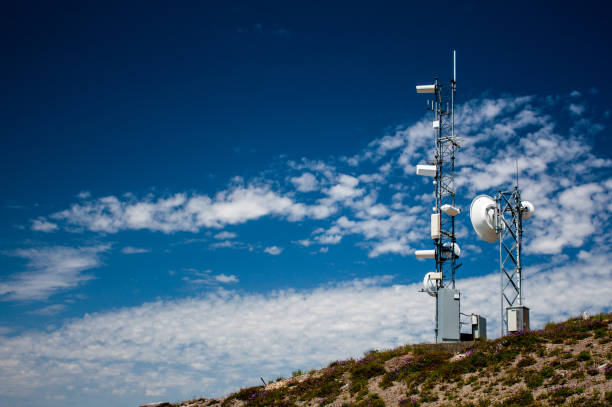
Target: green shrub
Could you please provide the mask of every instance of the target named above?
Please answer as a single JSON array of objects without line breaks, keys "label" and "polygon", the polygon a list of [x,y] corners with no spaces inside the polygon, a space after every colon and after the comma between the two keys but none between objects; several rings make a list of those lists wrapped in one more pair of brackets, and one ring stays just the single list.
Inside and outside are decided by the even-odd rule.
[{"label": "green shrub", "polygon": [[567,387],[561,387],[547,393],[547,397],[550,404],[555,405],[564,405],[567,398],[573,395],[578,393],[578,389]]},{"label": "green shrub", "polygon": [[352,404],[352,406],[357,407],[385,407],[385,404],[383,400],[376,394],[369,394],[366,398],[356,403]]},{"label": "green shrub", "polygon": [[581,351],[577,356],[576,354],[576,359],[580,361],[586,361],[591,359],[591,355],[588,351],[584,350],[586,351]]},{"label": "green shrub", "polygon": [[543,384],[544,379],[541,374],[537,371],[534,370],[524,371],[524,381],[528,388],[533,389],[539,387]]},{"label": "green shrub", "polygon": [[519,392],[503,401],[499,406],[504,407],[523,407],[528,405],[534,402],[534,398],[530,390],[525,389],[519,390]]},{"label": "green shrub", "polygon": [[537,362],[536,361],[533,357],[529,356],[524,356],[526,357],[522,357],[517,364],[517,367],[523,368],[521,367],[528,367],[533,365]]},{"label": "green shrub", "polygon": [[421,404],[418,398],[418,397],[411,396],[406,399],[404,399],[400,400],[398,406],[401,407],[419,407]]},{"label": "green shrub", "polygon": [[368,379],[384,374],[385,372],[384,366],[382,362],[377,360],[375,360],[358,366],[351,371],[351,379]]},{"label": "green shrub", "polygon": [[553,376],[554,374],[554,368],[551,366],[545,366],[540,370],[540,374],[544,379],[549,378]]},{"label": "green shrub", "polygon": [[245,388],[241,389],[238,393],[235,394],[234,398],[240,400],[245,401],[247,400],[255,394],[257,394],[261,391],[262,391],[264,387],[262,386],[255,386],[253,387]]}]

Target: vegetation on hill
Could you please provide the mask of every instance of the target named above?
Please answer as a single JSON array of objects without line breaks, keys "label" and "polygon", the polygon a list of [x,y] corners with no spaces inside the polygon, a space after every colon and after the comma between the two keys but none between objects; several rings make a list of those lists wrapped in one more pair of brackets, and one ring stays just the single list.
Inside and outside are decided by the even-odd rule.
[{"label": "vegetation on hill", "polygon": [[562,323],[548,324],[543,330],[523,332],[488,341],[479,341],[467,346],[463,353],[451,354],[442,347],[410,345],[387,351],[370,351],[360,360],[351,359],[333,362],[326,368],[284,379],[266,385],[245,388],[223,399],[201,399],[180,403],[174,406],[260,407],[267,406],[286,407],[301,406],[366,407],[457,406],[466,407],[555,406],[560,405],[596,407],[612,405],[612,314],[602,314],[587,319],[575,318]]}]

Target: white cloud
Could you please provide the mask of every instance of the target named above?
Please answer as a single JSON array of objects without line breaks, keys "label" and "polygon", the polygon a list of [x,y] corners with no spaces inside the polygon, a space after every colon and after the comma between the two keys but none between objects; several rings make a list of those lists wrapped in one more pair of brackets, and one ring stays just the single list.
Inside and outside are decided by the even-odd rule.
[{"label": "white cloud", "polygon": [[221,248],[229,248],[237,246],[238,244],[237,242],[229,240],[223,240],[225,241],[216,242],[209,245],[209,247],[214,249]]},{"label": "white cloud", "polygon": [[580,116],[584,113],[585,109],[586,108],[582,105],[571,103],[568,108],[570,112],[570,113],[576,116]]},{"label": "white cloud", "polygon": [[609,207],[612,197],[612,179],[602,183],[590,183],[571,187],[559,193],[554,201],[548,203],[548,207],[542,202],[540,212],[536,208],[537,219],[534,215],[534,232],[535,238],[529,243],[528,248],[536,253],[559,254],[564,247],[581,247],[586,241],[594,236],[603,229],[608,229],[610,213]]},{"label": "white cloud", "polygon": [[190,284],[214,286],[220,284],[237,283],[239,280],[237,276],[233,275],[227,275],[223,273],[216,275],[212,274],[212,270],[208,269],[203,271],[199,271],[195,269],[187,269],[190,275],[182,278],[183,281]]},{"label": "white cloud", "polygon": [[65,304],[54,304],[42,308],[27,312],[29,313],[27,314],[37,315],[41,315],[46,316],[55,315],[62,312],[68,308]]},{"label": "white cloud", "polygon": [[392,253],[404,255],[413,254],[414,249],[407,245],[405,239],[390,239],[374,244],[372,249],[367,256],[372,257],[377,257],[383,254]]},{"label": "white cloud", "polygon": [[12,328],[4,326],[0,326],[0,335],[6,335],[11,333],[14,332],[14,328]]},{"label": "white cloud", "polygon": [[[306,160],[288,162],[288,173],[273,179],[247,183],[237,177],[226,189],[210,196],[199,194],[176,194],[169,197],[108,197],[77,202],[67,209],[45,218],[37,218],[37,222],[57,222],[60,227],[114,233],[119,231],[143,229],[168,233],[183,231],[197,232],[204,228],[220,228],[270,217],[292,222],[311,220],[318,221],[310,238],[302,242],[325,245],[340,244],[348,234],[358,237],[356,243],[374,257],[385,254],[409,255],[412,247],[426,242],[427,218],[433,190],[429,181],[415,175],[414,165],[432,160],[433,132],[430,119],[424,118],[409,126],[399,126],[370,144],[355,156],[326,162]],[[510,188],[516,182],[515,162],[520,166],[520,181],[523,197],[536,205],[536,215],[528,223],[530,240],[527,245],[534,253],[555,254],[590,242],[595,224],[609,224],[609,212],[575,211],[561,199],[565,191],[577,195],[580,186],[599,184],[604,189],[584,196],[586,203],[606,198],[605,185],[607,173],[601,170],[612,168],[612,160],[597,154],[588,143],[589,136],[603,127],[590,118],[585,103],[578,105],[575,96],[567,95],[543,98],[531,96],[474,99],[456,106],[456,132],[463,140],[463,147],[457,153],[457,205],[468,208],[470,199],[480,193],[494,194],[497,190]],[[230,232],[222,231],[214,235],[219,241],[209,247],[252,248],[229,240],[236,236]],[[554,118],[573,110],[577,113],[577,106],[585,107],[578,118],[568,124]],[[476,244],[473,234],[463,229],[462,244]]]},{"label": "white cloud", "polygon": [[37,231],[45,232],[46,233],[54,231],[58,229],[58,228],[57,224],[48,221],[43,218],[39,218],[32,221],[32,227],[31,225],[32,230]]},{"label": "white cloud", "polygon": [[151,251],[150,249],[140,248],[129,246],[127,246],[123,248],[122,247],[121,252],[124,254],[136,254],[147,253]]},{"label": "white cloud", "polygon": [[275,246],[265,247],[264,252],[265,252],[271,255],[278,255],[282,253],[283,249],[279,247]]},{"label": "white cloud", "polygon": [[318,186],[318,182],[315,176],[308,172],[306,172],[299,176],[300,177],[295,177],[291,178],[291,182],[295,185],[296,189],[301,192],[309,192],[317,190]]},{"label": "white cloud", "polygon": [[27,260],[28,271],[17,273],[0,282],[0,299],[4,301],[11,300],[44,300],[56,293],[72,288],[95,277],[82,272],[101,266],[99,255],[110,248],[109,244],[90,247],[80,247],[76,248],[59,246],[16,250],[10,254]]},{"label": "white cloud", "polygon": [[364,190],[355,187],[360,183],[358,179],[352,176],[344,174],[340,174],[337,184],[327,190],[326,192],[332,202],[348,200],[349,199],[354,198],[363,194]]},{"label": "white cloud", "polygon": [[[299,368],[306,369],[323,366],[333,360],[356,356],[369,349],[394,347],[402,344],[432,341],[434,305],[432,298],[417,292],[419,285],[388,286],[390,275],[304,291],[278,291],[262,295],[219,291],[205,296],[174,301],[159,301],[71,320],[49,332],[28,332],[14,337],[0,338],[0,394],[33,399],[41,393],[77,395],[78,391],[64,392],[66,385],[89,389],[88,396],[99,400],[99,405],[108,405],[107,395],[115,391],[123,401],[141,398],[154,389],[169,399],[182,399],[198,394],[217,396],[257,383],[259,377],[274,378]],[[532,328],[542,327],[545,322],[579,314],[586,309],[591,313],[610,310],[612,306],[612,271],[608,266],[611,253],[595,250],[581,253],[578,259],[541,269],[525,268],[525,284],[526,304],[531,308]],[[457,287],[462,290],[462,311],[480,313],[488,319],[488,336],[495,337],[499,331],[499,274],[457,280]]]},{"label": "white cloud", "polygon": [[145,391],[145,396],[153,396],[157,397],[162,396],[166,393],[166,389],[164,388],[156,388],[150,389],[152,388],[147,388]]},{"label": "white cloud", "polygon": [[238,234],[226,231],[223,231],[214,235],[215,239],[221,240],[232,239],[236,237],[237,235]]},{"label": "white cloud", "polygon": [[299,240],[295,242],[293,242],[299,245],[304,247],[308,247],[314,243],[309,239],[301,239],[303,240]]},{"label": "white cloud", "polygon": [[77,194],[77,198],[82,199],[87,199],[91,197],[91,192],[89,191],[82,191]]},{"label": "white cloud", "polygon": [[220,228],[226,225],[240,224],[267,216],[277,216],[292,221],[297,221],[309,216],[319,219],[327,217],[333,211],[321,209],[320,205],[315,205],[311,208],[288,197],[271,190],[269,186],[241,185],[233,185],[229,189],[218,192],[213,199],[205,195],[197,195],[175,194],[166,198],[156,198],[149,197],[139,200],[129,195],[123,200],[110,196],[73,204],[70,208],[49,216],[55,220],[96,232],[115,233],[122,230],[148,230],[169,233],[180,231],[196,232],[203,228]]},{"label": "white cloud", "polygon": [[215,276],[215,280],[221,283],[234,283],[238,282],[238,278],[234,275],[230,275],[220,274]]}]

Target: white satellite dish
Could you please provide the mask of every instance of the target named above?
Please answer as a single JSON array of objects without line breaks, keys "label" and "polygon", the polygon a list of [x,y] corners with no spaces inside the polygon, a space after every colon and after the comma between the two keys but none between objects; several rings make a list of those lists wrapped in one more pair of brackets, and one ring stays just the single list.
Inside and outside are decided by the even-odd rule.
[{"label": "white satellite dish", "polygon": [[456,242],[454,243],[448,242],[443,245],[441,249],[441,255],[442,259],[446,260],[450,260],[452,257],[459,258],[460,256],[461,251],[459,246]]},{"label": "white satellite dish", "polygon": [[430,272],[425,275],[423,283],[424,291],[431,296],[435,297],[436,295],[437,288],[438,284],[437,281],[441,279],[440,278],[439,273],[434,272]]},{"label": "white satellite dish", "polygon": [[478,236],[483,240],[490,243],[498,241],[500,236],[495,229],[495,209],[496,203],[489,195],[478,195],[472,202],[470,208],[470,218],[474,229]]},{"label": "white satellite dish", "polygon": [[523,201],[521,202],[522,210],[522,218],[524,219],[528,219],[532,217],[535,211],[535,207],[534,206],[531,202],[527,201]]}]

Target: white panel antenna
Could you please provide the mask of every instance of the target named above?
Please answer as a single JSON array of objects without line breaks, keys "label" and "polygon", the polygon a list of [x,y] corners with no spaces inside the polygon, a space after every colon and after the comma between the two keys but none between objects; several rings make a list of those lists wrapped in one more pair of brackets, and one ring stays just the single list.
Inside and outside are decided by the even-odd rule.
[{"label": "white panel antenna", "polygon": [[416,174],[422,176],[436,177],[437,167],[434,165],[426,165],[418,164],[416,170]]},{"label": "white panel antenna", "polygon": [[435,93],[436,91],[436,84],[431,84],[433,85],[417,85],[416,88],[417,93]]}]

